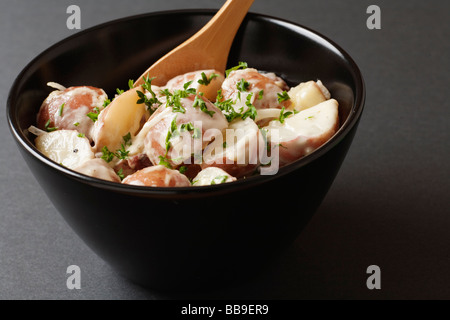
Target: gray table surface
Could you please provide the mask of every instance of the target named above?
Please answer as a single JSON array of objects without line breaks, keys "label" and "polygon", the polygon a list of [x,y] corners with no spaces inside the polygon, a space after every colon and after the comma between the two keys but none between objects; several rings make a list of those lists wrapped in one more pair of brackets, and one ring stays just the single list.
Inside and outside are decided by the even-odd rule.
[{"label": "gray table surface", "polygon": [[[83,29],[114,19],[140,13],[185,8],[219,8],[224,0],[135,0],[131,2],[110,0],[87,1],[47,0],[0,0],[0,96],[3,110],[0,114],[0,172],[0,299],[183,299],[187,298],[248,299],[450,299],[450,164],[449,104],[446,95],[449,89],[449,44],[450,32],[448,17],[449,1],[321,0],[256,0],[251,11],[280,17],[311,27],[334,40],[350,53],[362,70],[367,84],[367,103],[356,138],[341,170],[324,202],[308,226],[277,265],[248,283],[196,294],[179,294],[159,293],[136,286],[119,276],[84,244],[68,226],[46,197],[22,159],[10,134],[5,116],[6,99],[13,80],[29,61],[52,44],[76,32],[66,28],[66,8],[72,4],[80,5]],[[66,268],[73,264],[80,266],[82,273],[82,289],[70,291],[66,286]],[[367,9],[373,3],[381,8],[381,30],[369,30],[366,25]],[[366,268],[377,264],[381,270],[381,290],[368,290]]]}]

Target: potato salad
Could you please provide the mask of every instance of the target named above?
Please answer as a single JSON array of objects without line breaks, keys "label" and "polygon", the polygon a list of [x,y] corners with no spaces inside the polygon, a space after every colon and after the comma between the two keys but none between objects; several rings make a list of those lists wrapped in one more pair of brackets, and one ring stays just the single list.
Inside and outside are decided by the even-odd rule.
[{"label": "potato salad", "polygon": [[29,131],[36,136],[35,145],[42,154],[59,164],[82,174],[112,182],[145,187],[192,187],[229,183],[255,175],[277,174],[279,168],[289,164],[311,153],[330,139],[339,128],[338,103],[320,80],[301,83],[290,88],[285,81],[274,73],[264,72],[248,67],[247,63],[240,62],[238,66],[230,69],[224,74],[216,70],[201,70],[177,76],[161,87],[152,85],[153,78],[146,78],[142,85],[136,85],[130,80],[128,90],[118,90],[114,96],[109,97],[102,89],[88,86],[65,87],[55,83],[47,84],[55,89],[43,102],[37,115],[36,126],[30,126]]}]

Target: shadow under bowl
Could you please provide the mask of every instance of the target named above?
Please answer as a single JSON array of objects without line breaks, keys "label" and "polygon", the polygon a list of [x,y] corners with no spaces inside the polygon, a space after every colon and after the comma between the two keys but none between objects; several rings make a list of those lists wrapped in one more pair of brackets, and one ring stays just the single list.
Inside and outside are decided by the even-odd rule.
[{"label": "shadow under bowl", "polygon": [[280,169],[278,174],[273,176],[256,176],[232,183],[207,187],[177,188],[150,188],[122,185],[99,180],[79,174],[47,159],[34,147],[33,138],[26,130],[35,120],[39,107],[51,90],[45,84],[51,80],[67,86],[88,85],[104,88],[111,97],[117,88],[125,88],[129,78],[136,78],[153,62],[198,31],[216,13],[210,10],[182,10],[141,15],[110,22],[81,32],[56,44],[41,54],[25,67],[12,86],[7,104],[7,115],[12,133],[27,164],[49,198],[71,227],[88,246],[121,274],[139,284],[161,290],[191,290],[239,279],[275,258],[294,241],[317,209],[332,183],[350,146],[362,112],[365,98],[364,82],[357,66],[348,54],[337,45],[319,34],[306,28],[277,18],[256,14],[249,14],[240,28],[229,55],[229,67],[246,60],[251,67],[280,74],[291,85],[310,80],[320,79],[329,89],[332,95],[340,104],[341,128],[330,141],[308,156]]}]

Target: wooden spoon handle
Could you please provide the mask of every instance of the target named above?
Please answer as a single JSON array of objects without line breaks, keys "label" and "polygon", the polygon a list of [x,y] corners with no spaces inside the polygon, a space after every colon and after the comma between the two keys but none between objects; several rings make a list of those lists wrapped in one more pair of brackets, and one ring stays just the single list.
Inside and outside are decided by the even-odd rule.
[{"label": "wooden spoon handle", "polygon": [[215,69],[224,73],[226,66],[228,57],[231,46],[238,29],[252,4],[255,0],[228,0],[213,18],[199,31],[193,36],[160,59],[142,74],[140,78],[135,82],[136,86],[141,85],[145,77],[157,77],[153,80],[152,84],[160,86],[164,85],[172,78],[178,75],[193,71],[204,69]]},{"label": "wooden spoon handle", "polygon": [[196,43],[195,45],[206,50],[211,53],[217,53],[220,55],[225,51],[227,56],[237,32],[254,0],[228,0],[213,18],[196,34],[189,40]]}]

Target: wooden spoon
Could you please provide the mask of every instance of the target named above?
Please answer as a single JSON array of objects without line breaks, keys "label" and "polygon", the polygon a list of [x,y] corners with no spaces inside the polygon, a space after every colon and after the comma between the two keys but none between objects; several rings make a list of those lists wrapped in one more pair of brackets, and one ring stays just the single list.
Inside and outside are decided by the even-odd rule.
[{"label": "wooden spoon", "polygon": [[169,80],[178,75],[193,71],[205,69],[215,69],[224,73],[230,49],[235,36],[242,22],[254,0],[228,0],[218,12],[202,29],[189,39],[164,56],[143,73],[139,79],[135,82],[135,86],[142,85],[145,77],[156,77],[151,83],[158,86],[165,85]]}]

